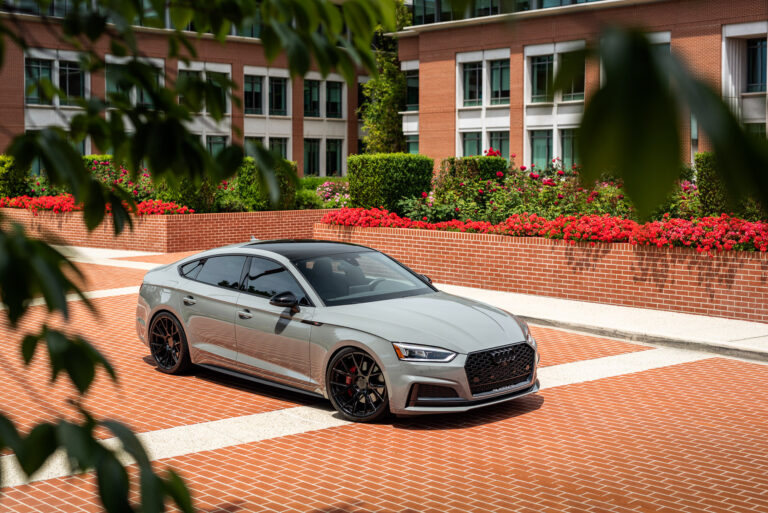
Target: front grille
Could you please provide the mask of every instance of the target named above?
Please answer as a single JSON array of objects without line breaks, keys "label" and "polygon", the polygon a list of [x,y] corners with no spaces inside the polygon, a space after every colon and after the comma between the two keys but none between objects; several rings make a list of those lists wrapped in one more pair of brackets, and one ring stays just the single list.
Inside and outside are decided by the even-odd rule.
[{"label": "front grille", "polygon": [[420,384],[418,387],[417,398],[456,398],[458,395],[455,389],[449,387],[436,385]]},{"label": "front grille", "polygon": [[523,383],[530,380],[534,371],[535,361],[535,350],[525,342],[516,344],[468,354],[465,366],[465,370],[472,394],[475,395],[490,392]]}]

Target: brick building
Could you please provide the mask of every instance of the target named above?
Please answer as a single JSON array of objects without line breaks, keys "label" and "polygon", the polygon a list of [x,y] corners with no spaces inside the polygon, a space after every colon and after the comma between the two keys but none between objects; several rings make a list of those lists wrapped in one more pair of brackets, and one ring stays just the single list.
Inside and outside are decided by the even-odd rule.
[{"label": "brick building", "polygon": [[[643,28],[655,45],[680,57],[696,74],[713,85],[740,116],[749,130],[766,134],[766,40],[768,32],[768,1],[756,0],[476,0],[462,19],[454,20],[448,0],[413,0],[414,25],[397,34],[402,68],[408,76],[408,104],[401,116],[410,151],[422,153],[438,160],[450,156],[476,155],[489,147],[500,148],[505,156],[516,154],[517,164],[544,166],[555,157],[561,158],[566,166],[578,161],[574,144],[574,132],[591,92],[597,89],[601,80],[599,63],[586,61],[583,78],[549,100],[547,81],[574,52],[597,40],[602,27],[616,24]],[[693,119],[685,125],[683,145],[686,158],[707,147]]]},{"label": "brick building", "polygon": [[[212,152],[233,139],[244,144],[248,152],[249,143],[257,141],[282,153],[286,158],[297,161],[300,172],[324,176],[346,173],[346,155],[358,152],[360,125],[356,114],[360,85],[367,78],[362,75],[351,88],[340,75],[332,74],[324,78],[314,70],[302,79],[290,79],[284,55],[268,64],[255,26],[229,36],[225,46],[208,35],[203,35],[194,42],[198,56],[186,66],[181,60],[168,58],[167,36],[171,28],[153,28],[138,25],[136,29],[136,40],[147,61],[165,72],[165,79],[173,80],[188,72],[207,79],[217,74],[226,74],[236,85],[241,107],[228,103],[227,114],[221,122],[215,123],[205,111],[197,114],[190,128],[199,135]],[[0,153],[15,134],[51,126],[63,126],[78,111],[78,107],[64,104],[57,97],[48,103],[26,86],[44,76],[74,97],[105,97],[105,93],[117,88],[116,71],[125,59],[111,55],[105,41],[99,49],[107,62],[106,72],[90,73],[79,68],[77,51],[62,42],[44,25],[34,2],[15,0],[16,6],[26,12],[15,15],[19,30],[27,36],[32,48],[24,52],[16,45],[6,44],[5,61],[0,71],[0,111],[3,115],[0,133]],[[73,4],[68,0],[52,0],[47,14],[50,21],[64,16]],[[145,16],[155,16],[164,27],[172,26],[167,13],[146,12]],[[86,155],[99,151],[86,139],[78,147]],[[132,90],[130,96],[133,102],[148,102],[141,91]]]}]

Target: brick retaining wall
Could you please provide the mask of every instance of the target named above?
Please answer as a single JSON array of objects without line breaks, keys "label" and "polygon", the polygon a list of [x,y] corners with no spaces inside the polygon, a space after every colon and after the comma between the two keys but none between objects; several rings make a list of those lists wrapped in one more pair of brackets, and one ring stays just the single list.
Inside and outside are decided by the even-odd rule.
[{"label": "brick retaining wall", "polygon": [[261,239],[288,238],[312,238],[313,224],[319,221],[328,210],[305,210],[214,214],[164,215],[142,216],[134,218],[133,230],[128,230],[119,236],[115,236],[110,218],[91,233],[85,227],[81,212],[58,213],[43,211],[36,214],[22,209],[1,209],[4,228],[11,222],[16,222],[23,225],[33,237],[45,238],[54,243],[70,245],[162,252],[174,252],[200,250],[249,240],[251,236]]},{"label": "brick retaining wall", "polygon": [[662,248],[633,246],[628,244],[571,245],[562,241],[534,238],[388,228],[355,228],[315,224],[314,238],[358,243],[383,251],[436,281],[450,284],[634,307],[657,309],[762,322],[768,322],[768,254],[733,252],[708,257],[686,248]]}]

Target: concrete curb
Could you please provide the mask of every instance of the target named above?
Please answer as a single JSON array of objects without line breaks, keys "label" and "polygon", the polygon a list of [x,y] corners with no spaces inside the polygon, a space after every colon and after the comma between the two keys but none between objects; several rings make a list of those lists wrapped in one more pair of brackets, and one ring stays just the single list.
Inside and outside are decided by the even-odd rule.
[{"label": "concrete curb", "polygon": [[713,342],[680,339],[647,334],[588,325],[519,315],[523,319],[531,324],[550,327],[566,329],[601,336],[660,346],[719,354],[725,356],[768,362],[768,352],[730,346]]}]

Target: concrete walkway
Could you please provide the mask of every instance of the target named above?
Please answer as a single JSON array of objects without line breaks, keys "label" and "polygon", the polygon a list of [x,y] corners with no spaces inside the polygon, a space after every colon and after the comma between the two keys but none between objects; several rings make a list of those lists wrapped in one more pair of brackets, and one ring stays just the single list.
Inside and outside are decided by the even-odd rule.
[{"label": "concrete walkway", "polygon": [[759,323],[657,310],[625,307],[531,295],[496,291],[442,284],[435,284],[439,289],[449,293],[482,301],[516,314],[535,324],[552,326],[644,343],[689,349],[709,351],[731,356],[768,361],[768,324]]}]

